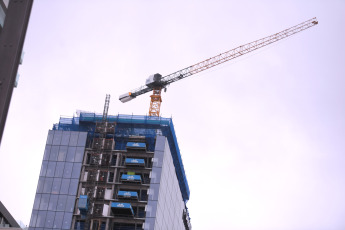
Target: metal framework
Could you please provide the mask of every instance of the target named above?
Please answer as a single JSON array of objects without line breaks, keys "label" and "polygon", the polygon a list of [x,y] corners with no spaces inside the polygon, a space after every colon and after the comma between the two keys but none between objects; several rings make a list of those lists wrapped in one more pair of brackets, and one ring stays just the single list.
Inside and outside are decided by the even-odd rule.
[{"label": "metal framework", "polygon": [[[236,58],[256,50],[293,35],[314,26],[319,23],[315,17],[311,19],[277,33],[249,43],[240,46],[228,51],[215,56],[183,69],[168,75],[162,77],[160,81],[155,84],[159,86],[160,90],[170,84],[177,81],[213,67]],[[150,109],[149,116],[159,116],[160,105],[161,101],[160,92],[159,93],[159,98],[155,91],[159,88],[146,85],[133,90],[128,94],[132,99],[138,96],[153,90],[154,92],[151,98]],[[155,112],[151,113],[151,110]]]},{"label": "metal framework", "polygon": [[149,116],[159,116],[160,112],[160,108],[162,100],[161,97],[161,92],[162,88],[158,87],[154,89],[153,90],[153,95],[150,96],[151,98],[149,113]]},{"label": "metal framework", "polygon": [[[113,135],[115,132],[115,128],[116,124],[113,122],[107,122],[108,118],[108,112],[110,100],[110,96],[111,95],[107,94],[105,100],[104,108],[101,122],[96,122],[94,135],[90,153],[90,164],[87,169],[89,174],[87,180],[87,181],[84,185],[87,191],[86,194],[88,197],[89,207],[90,207],[86,216],[84,229],[89,230],[100,230],[102,225],[103,220],[99,219],[102,215],[102,209],[104,201],[104,192],[107,187],[105,184],[107,181],[107,176],[109,171],[109,167],[110,153],[114,146],[114,142]],[[106,136],[110,136],[109,140]]]},{"label": "metal framework", "polygon": [[109,106],[110,100],[110,95],[108,94],[106,94],[106,96],[104,108],[103,113],[102,122],[106,122],[107,120]]}]

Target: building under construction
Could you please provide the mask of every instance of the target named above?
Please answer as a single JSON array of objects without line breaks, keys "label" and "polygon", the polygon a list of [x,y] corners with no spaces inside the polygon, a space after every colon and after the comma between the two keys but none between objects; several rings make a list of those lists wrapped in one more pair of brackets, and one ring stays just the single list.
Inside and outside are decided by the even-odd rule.
[{"label": "building under construction", "polygon": [[49,131],[39,179],[29,229],[117,229],[121,230],[148,229],[191,229],[189,214],[186,206],[190,193],[173,125],[172,119],[159,117],[128,115],[107,116],[105,120],[100,114],[81,112],[75,117],[71,118],[61,117],[59,123],[54,125],[53,129]]}]

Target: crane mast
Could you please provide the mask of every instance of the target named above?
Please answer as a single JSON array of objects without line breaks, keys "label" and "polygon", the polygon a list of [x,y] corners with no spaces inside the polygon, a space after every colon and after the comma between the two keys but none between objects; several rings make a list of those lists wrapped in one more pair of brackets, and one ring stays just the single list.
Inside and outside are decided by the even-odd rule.
[{"label": "crane mast", "polygon": [[318,24],[317,18],[313,18],[294,26],[277,33],[246,44],[240,46],[215,56],[183,69],[162,77],[162,75],[158,74],[151,75],[146,81],[145,85],[131,91],[131,92],[121,95],[120,94],[119,100],[124,103],[130,101],[138,96],[148,92],[153,91],[151,98],[149,113],[149,116],[159,116],[161,103],[162,102],[161,93],[162,89],[166,88],[169,84],[203,71],[218,65],[236,58],[256,50],[288,37],[314,26]]}]

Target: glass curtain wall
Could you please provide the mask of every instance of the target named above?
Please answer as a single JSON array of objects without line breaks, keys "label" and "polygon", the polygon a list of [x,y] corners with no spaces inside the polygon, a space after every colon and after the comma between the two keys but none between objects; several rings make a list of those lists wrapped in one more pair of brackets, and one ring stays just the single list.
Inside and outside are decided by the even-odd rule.
[{"label": "glass curtain wall", "polygon": [[82,164],[87,136],[87,132],[63,131],[54,131],[50,130],[49,132],[39,178],[34,204],[30,224],[30,230],[57,229],[70,229],[74,209]]}]

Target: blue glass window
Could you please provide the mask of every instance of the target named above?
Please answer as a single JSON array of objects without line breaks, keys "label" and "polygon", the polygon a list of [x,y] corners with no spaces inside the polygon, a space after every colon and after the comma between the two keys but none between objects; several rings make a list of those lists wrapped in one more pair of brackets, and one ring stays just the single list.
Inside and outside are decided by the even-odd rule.
[{"label": "blue glass window", "polygon": [[45,228],[53,228],[54,219],[55,215],[55,212],[48,211],[46,216],[45,223]]},{"label": "blue glass window", "polygon": [[53,141],[54,131],[50,130],[49,130],[46,144],[48,145],[52,145]]},{"label": "blue glass window", "polygon": [[40,208],[38,209],[42,210],[46,210],[48,209],[48,205],[50,196],[50,194],[42,194],[40,202]]},{"label": "blue glass window", "polygon": [[40,174],[40,176],[45,176],[46,174],[47,167],[48,161],[43,161],[42,164]]},{"label": "blue glass window", "polygon": [[34,210],[33,209],[30,222],[30,226],[35,227],[36,225],[37,219],[38,211]]},{"label": "blue glass window", "polygon": [[69,185],[70,183],[70,179],[62,179],[61,187],[60,190],[60,194],[68,194]]},{"label": "blue glass window", "polygon": [[70,229],[72,220],[72,213],[70,213],[66,212],[64,215],[63,223],[62,228],[63,229]]},{"label": "blue glass window", "polygon": [[44,155],[43,160],[49,160],[50,153],[51,149],[51,145],[46,145]]},{"label": "blue glass window", "polygon": [[82,162],[84,154],[84,147],[77,147],[76,149],[74,162]]},{"label": "blue glass window", "polygon": [[76,149],[76,147],[68,147],[68,148],[67,154],[66,161],[71,162],[75,161],[74,160]]},{"label": "blue glass window", "polygon": [[53,177],[54,175],[56,164],[56,162],[49,162],[47,167],[47,171],[45,176],[48,177]]},{"label": "blue glass window", "polygon": [[51,193],[52,186],[53,180],[53,178],[45,178],[44,182],[43,193]]},{"label": "blue glass window", "polygon": [[58,177],[61,178],[63,174],[64,170],[65,163],[63,162],[57,162],[56,169],[55,168],[55,173],[54,177]]},{"label": "blue glass window", "polygon": [[59,145],[61,144],[62,132],[63,131],[55,131],[53,141],[53,145]]},{"label": "blue glass window", "polygon": [[81,163],[74,163],[73,166],[72,173],[72,177],[70,178],[75,178],[79,179],[80,175],[81,167]]},{"label": "blue glass window", "polygon": [[78,138],[78,134],[79,136],[78,132],[71,132],[70,141],[69,146],[77,146]]},{"label": "blue glass window", "polygon": [[42,193],[43,192],[44,182],[45,178],[43,177],[39,177],[39,179],[37,189],[37,193]]},{"label": "blue glass window", "polygon": [[55,215],[54,224],[53,228],[56,229],[61,229],[61,227],[62,225],[64,212],[56,212]]},{"label": "blue glass window", "polygon": [[71,179],[69,190],[69,193],[67,194],[71,195],[75,195],[77,191],[78,185],[78,181],[80,180],[76,179]]},{"label": "blue glass window", "polygon": [[87,137],[87,133],[85,132],[83,133],[79,133],[78,141],[77,146],[85,146],[86,141]]},{"label": "blue glass window", "polygon": [[58,199],[57,208],[56,210],[59,211],[64,211],[65,209],[66,202],[67,198],[67,195],[59,195]]},{"label": "blue glass window", "polygon": [[51,148],[49,160],[52,161],[57,161],[58,154],[59,148],[59,146],[52,146]]},{"label": "blue glass window", "polygon": [[61,185],[61,183],[62,179],[60,178],[54,178],[53,182],[52,191],[51,193],[54,194],[59,194],[60,189]]},{"label": "blue glass window", "polygon": [[41,194],[36,194],[34,202],[33,210],[34,209],[38,210],[39,208],[41,196]]},{"label": "blue glass window", "polygon": [[49,201],[48,208],[49,209],[47,210],[56,211],[57,203],[58,199],[58,195],[51,195]]},{"label": "blue glass window", "polygon": [[47,211],[38,211],[37,218],[36,227],[44,227],[46,215]]},{"label": "blue glass window", "polygon": [[67,162],[66,161],[63,174],[63,178],[71,178],[73,163]]},{"label": "blue glass window", "polygon": [[67,153],[67,146],[60,146],[59,150],[58,159],[56,160],[61,161],[65,161]]},{"label": "blue glass window", "polygon": [[71,132],[66,132],[64,131],[62,135],[61,144],[62,145],[69,145],[70,133]]},{"label": "blue glass window", "polygon": [[75,196],[68,196],[67,199],[65,210],[67,212],[73,212],[74,210],[75,200]]}]

